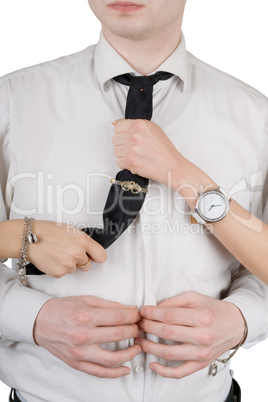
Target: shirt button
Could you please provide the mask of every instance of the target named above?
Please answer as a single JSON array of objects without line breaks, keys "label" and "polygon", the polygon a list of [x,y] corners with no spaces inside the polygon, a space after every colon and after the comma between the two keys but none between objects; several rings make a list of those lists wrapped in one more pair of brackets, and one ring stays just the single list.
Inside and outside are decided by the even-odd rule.
[{"label": "shirt button", "polygon": [[144,367],[141,365],[137,365],[134,370],[136,370],[134,371],[138,374],[142,374],[144,371]]}]

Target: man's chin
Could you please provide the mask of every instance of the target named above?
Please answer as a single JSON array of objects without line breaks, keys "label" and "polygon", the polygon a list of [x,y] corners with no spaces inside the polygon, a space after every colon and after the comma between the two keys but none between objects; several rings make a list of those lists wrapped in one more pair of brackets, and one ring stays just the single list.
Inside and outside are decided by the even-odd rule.
[{"label": "man's chin", "polygon": [[104,34],[108,40],[111,35],[124,39],[132,41],[136,41],[145,40],[149,38],[150,36],[148,29],[136,26],[134,26],[134,24],[127,23],[123,23],[125,24],[119,24],[109,29],[103,29]]}]

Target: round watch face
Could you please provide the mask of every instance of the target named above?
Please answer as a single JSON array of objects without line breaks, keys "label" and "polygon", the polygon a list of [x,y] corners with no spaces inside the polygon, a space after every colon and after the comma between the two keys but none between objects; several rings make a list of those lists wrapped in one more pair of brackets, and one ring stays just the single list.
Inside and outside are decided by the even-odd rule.
[{"label": "round watch face", "polygon": [[205,193],[200,196],[198,204],[198,211],[201,217],[205,220],[213,222],[213,221],[217,221],[223,218],[227,213],[229,204],[224,195],[217,191],[210,191],[207,193]]}]

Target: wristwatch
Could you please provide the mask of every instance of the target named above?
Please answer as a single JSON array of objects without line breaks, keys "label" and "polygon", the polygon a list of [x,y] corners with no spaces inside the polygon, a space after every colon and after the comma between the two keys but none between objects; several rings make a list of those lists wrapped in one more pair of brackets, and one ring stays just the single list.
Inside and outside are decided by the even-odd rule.
[{"label": "wristwatch", "polygon": [[229,207],[231,200],[229,196],[220,188],[212,190],[203,193],[199,193],[199,197],[195,209],[191,212],[191,216],[199,223],[204,224],[208,222],[216,222],[221,220],[228,214]]}]

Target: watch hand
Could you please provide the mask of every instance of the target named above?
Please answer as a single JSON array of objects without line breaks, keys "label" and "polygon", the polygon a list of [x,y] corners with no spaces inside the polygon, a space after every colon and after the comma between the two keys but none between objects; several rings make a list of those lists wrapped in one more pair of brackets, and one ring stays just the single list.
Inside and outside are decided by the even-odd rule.
[{"label": "watch hand", "polygon": [[222,205],[217,204],[219,205],[215,204],[217,205],[214,204],[213,203],[209,209],[209,211],[214,207],[219,207]]}]

